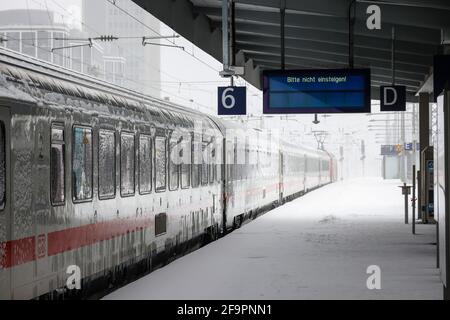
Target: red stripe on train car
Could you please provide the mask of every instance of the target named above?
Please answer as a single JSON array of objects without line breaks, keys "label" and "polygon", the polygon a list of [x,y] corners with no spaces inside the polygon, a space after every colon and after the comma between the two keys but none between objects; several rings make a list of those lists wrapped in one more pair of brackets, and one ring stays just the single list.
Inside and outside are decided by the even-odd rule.
[{"label": "red stripe on train car", "polygon": [[151,225],[151,218],[142,218],[140,219],[118,219],[66,229],[49,233],[47,237],[48,245],[48,256],[50,256],[72,250],[106,240],[132,232],[147,228]]},{"label": "red stripe on train car", "polygon": [[32,261],[36,259],[35,252],[35,237],[34,236],[11,241],[0,243],[0,268],[8,268],[28,262]]},{"label": "red stripe on train car", "polygon": [[[132,232],[141,230],[151,226],[152,219],[148,218],[141,218],[137,219],[119,219],[80,226],[48,233],[47,238],[48,247],[47,248],[47,255],[50,256],[72,250],[106,240]],[[36,260],[36,236],[29,237],[0,243],[0,268],[8,268],[12,267]]]}]

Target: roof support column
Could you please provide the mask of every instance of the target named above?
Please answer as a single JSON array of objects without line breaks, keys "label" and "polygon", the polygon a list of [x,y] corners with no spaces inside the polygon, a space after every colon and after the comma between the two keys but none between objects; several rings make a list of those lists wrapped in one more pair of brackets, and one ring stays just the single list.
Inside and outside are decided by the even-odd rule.
[{"label": "roof support column", "polygon": [[[438,248],[439,266],[441,269],[445,268],[445,280],[443,279],[443,296],[444,300],[450,300],[450,249],[450,216],[448,213],[448,191],[447,191],[446,206],[447,210],[444,216],[444,221],[439,221],[443,217],[439,217],[437,226]],[[448,183],[449,171],[449,137],[450,119],[449,112],[444,112],[444,139],[445,161],[444,168],[445,166],[446,191],[448,189],[449,181]],[[441,29],[441,35],[442,53],[450,56],[450,29]],[[449,104],[448,93],[447,89],[444,95],[444,111],[447,110]],[[444,251],[442,256],[439,255],[442,250]],[[443,239],[443,244],[438,240]]]},{"label": "roof support column", "polygon": [[450,54],[450,29],[442,29],[441,32],[441,38],[443,50],[443,54]]},{"label": "roof support column", "polygon": [[223,69],[224,71],[228,70],[230,65],[229,60],[229,42],[228,21],[228,0],[222,0],[222,38],[223,60]]},{"label": "roof support column", "polygon": [[[229,0],[231,1],[230,6],[230,23],[231,27],[230,34],[231,41],[230,52],[231,55],[230,60],[231,66],[235,66],[236,64],[236,46],[235,19],[235,0]],[[234,87],[234,78],[232,75],[230,78],[230,85]]]},{"label": "roof support column", "polygon": [[230,62],[232,66],[236,66],[236,33],[235,12],[235,0],[231,0],[230,7],[230,20],[231,28],[230,32],[231,40],[231,55]]},{"label": "roof support column", "polygon": [[392,34],[391,53],[391,62],[392,80],[392,85],[395,85],[395,28],[393,25],[392,30]]},{"label": "roof support column", "polygon": [[285,68],[285,0],[280,0],[280,45],[281,53],[280,51],[281,59],[281,69],[284,70]]},{"label": "roof support column", "polygon": [[423,220],[425,212],[422,208],[426,198],[427,198],[425,192],[429,192],[425,188],[425,182],[426,170],[423,166],[423,156],[425,155],[424,150],[428,149],[430,140],[429,137],[430,133],[429,122],[429,108],[430,94],[427,92],[421,92],[419,95],[419,143],[420,147],[419,162],[421,165],[420,170],[421,180],[420,178],[421,184],[419,187],[419,199],[418,214],[418,218]]},{"label": "roof support column", "polygon": [[349,67],[350,69],[354,68],[354,28],[356,19],[355,14],[356,16],[356,0],[350,0],[349,6],[348,9],[348,21],[349,25],[348,34],[349,39],[348,43],[349,49],[348,57],[349,61],[348,60]]}]

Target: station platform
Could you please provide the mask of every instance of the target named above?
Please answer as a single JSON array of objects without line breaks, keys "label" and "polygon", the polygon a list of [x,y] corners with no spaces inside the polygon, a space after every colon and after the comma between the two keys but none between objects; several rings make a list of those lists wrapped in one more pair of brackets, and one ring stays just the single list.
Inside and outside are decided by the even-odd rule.
[{"label": "station platform", "polygon": [[[399,187],[401,181],[364,178],[335,183],[320,188],[261,216],[222,238],[104,297],[104,299],[416,299],[442,299],[442,285],[436,265],[435,225],[417,225],[415,236],[411,234],[411,225],[404,225],[403,197]],[[378,265],[381,272],[381,289],[367,289],[366,282],[369,276],[366,272],[369,265]]]}]

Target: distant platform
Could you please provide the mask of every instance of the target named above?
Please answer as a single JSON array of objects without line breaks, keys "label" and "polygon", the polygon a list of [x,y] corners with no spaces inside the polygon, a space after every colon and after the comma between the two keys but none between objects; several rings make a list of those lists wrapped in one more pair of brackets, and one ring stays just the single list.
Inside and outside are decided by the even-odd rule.
[{"label": "distant platform", "polygon": [[[179,259],[164,267],[108,295],[103,299],[442,299],[442,287],[436,263],[435,225],[417,225],[417,235],[411,235],[411,225],[404,225],[403,197],[398,187],[399,181],[368,178],[335,183],[312,192],[267,213],[223,238]],[[378,265],[381,271],[381,289],[367,289],[366,282],[369,275],[366,271],[369,265]]]}]

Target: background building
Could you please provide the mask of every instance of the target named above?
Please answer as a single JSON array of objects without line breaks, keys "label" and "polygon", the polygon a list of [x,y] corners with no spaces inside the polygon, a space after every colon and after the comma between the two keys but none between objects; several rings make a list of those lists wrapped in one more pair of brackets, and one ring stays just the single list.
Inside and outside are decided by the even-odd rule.
[{"label": "background building", "polygon": [[67,46],[67,39],[70,33],[68,27],[63,24],[55,23],[52,13],[42,10],[10,10],[0,11],[0,37],[4,40],[0,42],[0,46],[16,51],[50,62],[69,68],[70,61],[66,56],[70,53],[66,50],[51,52],[51,49],[55,47],[62,47]]},{"label": "background building", "polygon": [[[156,45],[142,45],[142,37],[158,35],[160,29],[159,21],[138,7],[132,1],[116,1],[122,10],[107,1],[92,0],[88,1],[82,0],[82,11],[80,28],[71,28],[65,23],[56,21],[55,17],[58,13],[51,10],[35,9],[17,9],[0,11],[0,46],[4,47],[80,72],[94,76],[112,83],[160,98],[160,47]],[[124,38],[108,42],[93,39],[90,47],[88,39],[106,35],[111,35]]]},{"label": "background building", "polygon": [[[82,9],[83,31],[88,33],[92,37],[104,35],[111,35],[119,37],[126,37],[115,41],[102,43],[104,48],[105,64],[107,79],[116,79],[124,86],[160,98],[160,47],[156,45],[142,45],[142,36],[155,36],[160,33],[160,22],[131,1],[116,0],[117,7],[108,1],[88,0],[83,0]],[[123,71],[122,76],[119,71]],[[159,41],[151,41],[156,43]]]},{"label": "background building", "polygon": [[[54,13],[46,10],[30,9],[19,9],[17,10],[8,10],[0,11],[0,37],[4,40],[0,41],[0,45],[9,49],[77,71],[107,80],[111,78],[106,77],[105,69],[104,47],[99,43],[94,41],[91,46],[86,46],[88,34],[82,31],[70,28],[64,24],[55,22]],[[113,81],[121,77],[112,76],[110,81],[121,85],[121,81]],[[114,57],[116,60],[123,61],[123,58]]]}]

